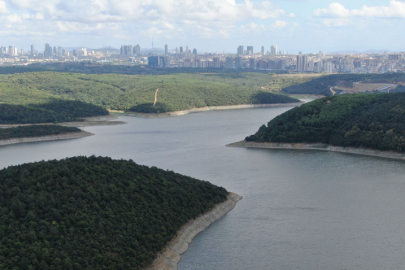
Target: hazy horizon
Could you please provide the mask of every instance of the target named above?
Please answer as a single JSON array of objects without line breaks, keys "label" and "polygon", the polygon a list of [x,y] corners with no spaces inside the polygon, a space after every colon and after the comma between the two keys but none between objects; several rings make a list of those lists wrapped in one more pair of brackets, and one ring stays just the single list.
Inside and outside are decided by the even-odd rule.
[{"label": "hazy horizon", "polygon": [[163,48],[166,43],[170,49],[188,45],[189,49],[195,48],[200,52],[235,53],[238,45],[253,46],[255,52],[260,51],[261,46],[265,46],[265,51],[270,50],[270,45],[278,45],[278,50],[296,53],[300,50],[304,53],[350,51],[362,52],[372,50],[403,51],[404,37],[400,34],[405,26],[405,2],[393,0],[354,1],[342,0],[337,2],[321,0],[290,0],[278,1],[248,0],[148,0],[142,1],[118,0],[96,0],[80,1],[54,0],[45,1],[35,0],[0,0],[0,18],[3,28],[0,32],[1,42],[0,46],[14,46],[20,49],[29,50],[32,43],[37,51],[43,51],[45,42],[53,46],[100,48],[106,46],[118,48],[123,44],[139,45],[143,48],[152,48],[152,37],[155,48]]}]

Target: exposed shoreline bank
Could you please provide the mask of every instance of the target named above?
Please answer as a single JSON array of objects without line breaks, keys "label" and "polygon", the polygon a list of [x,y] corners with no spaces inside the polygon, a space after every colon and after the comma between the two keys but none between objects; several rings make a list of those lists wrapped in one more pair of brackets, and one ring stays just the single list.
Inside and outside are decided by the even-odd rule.
[{"label": "exposed shoreline bank", "polygon": [[244,197],[234,193],[229,193],[226,201],[216,205],[213,209],[182,226],[175,237],[167,244],[165,249],[160,253],[151,266],[144,270],[176,270],[181,259],[181,255],[187,251],[190,243],[197,234],[203,231],[213,223],[218,220],[228,212],[234,208],[237,202]]},{"label": "exposed shoreline bank", "polygon": [[125,122],[121,121],[114,121],[119,117],[113,114],[109,114],[109,115],[98,116],[88,117],[83,117],[84,121],[69,122],[53,123],[39,123],[17,124],[0,124],[0,128],[9,128],[21,126],[42,125],[53,125],[53,124],[62,126],[75,127],[96,126],[113,125],[126,124]]},{"label": "exposed shoreline bank", "polygon": [[0,146],[4,146],[14,144],[26,143],[35,142],[40,142],[49,141],[60,140],[75,139],[95,135],[92,133],[84,131],[83,131],[78,132],[66,133],[54,135],[39,136],[37,137],[31,137],[13,138],[5,140],[0,140]]},{"label": "exposed shoreline bank", "polygon": [[221,110],[244,109],[254,108],[275,107],[284,107],[299,106],[305,103],[303,102],[298,102],[294,103],[286,103],[264,104],[245,104],[237,105],[215,106],[211,106],[191,109],[178,111],[162,113],[140,113],[134,112],[114,111],[110,111],[113,113],[117,113],[121,114],[134,116],[148,118],[152,118],[165,117],[185,115],[187,114],[215,110]]},{"label": "exposed shoreline bank", "polygon": [[401,153],[390,151],[383,151],[363,148],[343,147],[324,144],[319,143],[319,144],[293,143],[266,143],[250,142],[242,141],[232,143],[225,146],[232,147],[254,148],[271,149],[282,149],[305,150],[310,150],[327,151],[345,153],[360,155],[372,156],[393,159],[405,160],[405,153]]}]

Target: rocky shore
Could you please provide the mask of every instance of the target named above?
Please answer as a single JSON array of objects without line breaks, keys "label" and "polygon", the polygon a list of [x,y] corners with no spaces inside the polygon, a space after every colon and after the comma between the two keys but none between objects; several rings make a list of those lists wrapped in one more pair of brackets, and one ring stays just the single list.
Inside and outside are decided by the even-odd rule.
[{"label": "rocky shore", "polygon": [[65,134],[51,135],[35,137],[31,137],[15,138],[4,140],[0,140],[0,146],[23,143],[36,142],[50,141],[59,140],[73,139],[85,137],[95,135],[91,133],[84,131],[79,131],[81,132],[63,133]]},{"label": "rocky shore", "polygon": [[235,207],[236,203],[244,197],[234,193],[229,193],[228,197],[226,201],[217,205],[211,210],[195,219],[190,221],[186,224],[178,231],[176,236],[169,242],[164,250],[158,256],[151,266],[144,270],[176,270],[181,259],[181,255],[187,251],[190,243],[197,234],[203,231],[214,222],[219,219]]},{"label": "rocky shore", "polygon": [[385,158],[405,160],[405,153],[401,153],[390,151],[383,151],[371,149],[361,148],[344,147],[321,144],[290,143],[265,143],[251,142],[242,141],[233,143],[226,145],[229,147],[235,147],[256,148],[279,149],[311,150],[327,151],[353,154],[371,156],[381,157]]}]

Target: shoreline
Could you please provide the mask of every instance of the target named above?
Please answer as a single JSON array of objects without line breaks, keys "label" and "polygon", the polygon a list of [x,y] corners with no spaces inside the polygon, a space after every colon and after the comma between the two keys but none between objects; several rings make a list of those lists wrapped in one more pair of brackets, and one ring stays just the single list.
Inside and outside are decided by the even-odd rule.
[{"label": "shoreline", "polygon": [[93,136],[94,134],[89,132],[83,131],[79,131],[81,132],[63,133],[64,134],[49,135],[34,137],[29,137],[13,138],[5,140],[0,140],[0,146],[4,146],[8,145],[25,143],[38,142],[51,141],[60,140],[75,139],[89,136]]},{"label": "shoreline", "polygon": [[401,160],[405,160],[405,153],[401,153],[390,151],[385,151],[363,148],[346,147],[336,146],[318,143],[313,144],[305,143],[267,143],[249,142],[243,141],[232,143],[225,146],[230,147],[254,148],[267,149],[279,149],[302,150],[311,150],[326,151],[343,153],[361,155],[379,157],[393,159]]},{"label": "shoreline", "polygon": [[277,107],[284,107],[299,106],[305,103],[303,102],[296,102],[294,103],[285,103],[263,104],[246,104],[234,105],[214,106],[210,106],[198,108],[194,108],[186,110],[177,111],[162,113],[141,113],[135,112],[113,111],[110,112],[115,113],[139,117],[150,118],[167,117],[184,115],[192,113],[202,112],[216,110],[221,110],[244,109],[254,108]]},{"label": "shoreline", "polygon": [[21,126],[42,125],[57,125],[71,127],[75,127],[96,126],[113,125],[126,124],[125,122],[121,121],[114,121],[119,117],[113,114],[108,114],[110,115],[95,116],[91,117],[85,117],[80,119],[84,119],[84,121],[64,122],[56,123],[39,123],[17,124],[0,124],[0,128],[9,128]]},{"label": "shoreline", "polygon": [[215,205],[213,209],[206,213],[201,215],[195,219],[188,222],[179,229],[176,235],[166,246],[163,251],[158,254],[157,257],[151,265],[143,270],[178,270],[178,264],[181,259],[181,255],[187,252],[190,244],[195,236],[206,229],[208,227],[214,222],[218,220],[235,207],[236,203],[244,197],[237,194],[229,192],[228,196],[226,201]]}]

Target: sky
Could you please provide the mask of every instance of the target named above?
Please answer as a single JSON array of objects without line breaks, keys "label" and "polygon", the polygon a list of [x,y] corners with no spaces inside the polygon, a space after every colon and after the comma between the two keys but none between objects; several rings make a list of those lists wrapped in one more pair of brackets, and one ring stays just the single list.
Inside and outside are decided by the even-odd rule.
[{"label": "sky", "polygon": [[29,50],[32,43],[37,51],[43,51],[45,42],[53,46],[99,48],[106,46],[118,48],[122,45],[139,45],[143,48],[151,48],[153,38],[154,48],[163,48],[166,43],[170,49],[181,46],[191,49],[196,48],[199,52],[236,53],[237,45],[254,46],[254,52],[259,51],[263,45],[266,51],[273,45],[277,45],[279,50],[285,50],[291,53],[304,53],[350,51],[385,50],[401,52],[405,50],[405,1],[390,0],[340,0],[336,1],[318,0],[280,0],[276,1],[258,0],[0,0],[0,46],[14,46],[20,49]]}]

